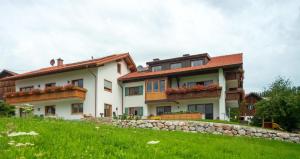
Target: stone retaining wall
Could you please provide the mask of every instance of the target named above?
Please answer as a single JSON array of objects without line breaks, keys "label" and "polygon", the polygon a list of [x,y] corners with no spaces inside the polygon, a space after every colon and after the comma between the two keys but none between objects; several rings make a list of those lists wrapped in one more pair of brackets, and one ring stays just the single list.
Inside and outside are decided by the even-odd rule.
[{"label": "stone retaining wall", "polygon": [[195,121],[174,121],[152,120],[114,120],[113,125],[120,127],[124,127],[129,128],[127,127],[138,128],[144,128],[157,130],[176,131],[180,131],[196,133],[201,133],[222,134],[232,136],[245,136],[263,138],[277,140],[292,142],[296,143],[300,143],[300,134],[295,134],[278,131],[252,127],[238,125],[218,123],[203,122]]}]

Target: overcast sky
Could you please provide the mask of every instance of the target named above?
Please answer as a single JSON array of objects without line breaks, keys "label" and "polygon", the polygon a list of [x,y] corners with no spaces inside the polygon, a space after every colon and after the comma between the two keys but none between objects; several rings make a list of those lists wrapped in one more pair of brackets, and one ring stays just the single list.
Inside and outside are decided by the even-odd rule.
[{"label": "overcast sky", "polygon": [[279,75],[290,78],[295,85],[300,85],[300,1],[269,0],[262,1],[232,0],[222,1],[224,0],[196,1],[191,0],[179,1],[174,0],[166,1],[158,0],[144,1],[140,0],[132,1],[68,0],[0,0],[0,69],[8,69],[19,73],[49,66],[50,59],[62,57],[66,63],[87,59],[92,56],[97,57],[105,56],[114,53],[130,52],[137,65],[144,64],[156,57],[161,59],[179,56],[187,53],[191,54],[207,52],[212,56],[244,52],[244,59],[245,81],[244,86],[247,92],[252,91],[260,91]]}]

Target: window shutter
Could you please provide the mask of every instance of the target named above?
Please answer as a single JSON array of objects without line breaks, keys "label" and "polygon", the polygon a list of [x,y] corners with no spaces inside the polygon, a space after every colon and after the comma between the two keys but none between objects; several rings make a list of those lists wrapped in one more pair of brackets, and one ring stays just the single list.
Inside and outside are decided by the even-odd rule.
[{"label": "window shutter", "polygon": [[128,115],[128,108],[125,108],[125,114]]},{"label": "window shutter", "polygon": [[125,96],[128,96],[129,94],[129,88],[127,86],[125,89]]},{"label": "window shutter", "polygon": [[139,114],[137,115],[142,116],[143,116],[143,107],[139,107],[139,112],[138,110]]}]

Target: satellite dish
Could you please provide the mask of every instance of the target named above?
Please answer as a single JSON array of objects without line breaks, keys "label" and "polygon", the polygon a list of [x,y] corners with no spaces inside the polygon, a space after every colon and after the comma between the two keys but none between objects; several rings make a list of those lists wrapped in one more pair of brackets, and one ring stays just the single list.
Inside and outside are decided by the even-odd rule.
[{"label": "satellite dish", "polygon": [[55,63],[55,60],[53,58],[50,62],[50,63],[53,67]]}]

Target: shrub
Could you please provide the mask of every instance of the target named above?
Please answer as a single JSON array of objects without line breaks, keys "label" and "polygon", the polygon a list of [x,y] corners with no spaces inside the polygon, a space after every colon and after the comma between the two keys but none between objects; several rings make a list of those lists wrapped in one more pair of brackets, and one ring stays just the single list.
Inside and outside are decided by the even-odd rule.
[{"label": "shrub", "polygon": [[9,117],[15,115],[15,107],[4,102],[5,101],[0,101],[0,116],[7,116]]}]

